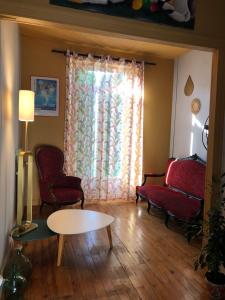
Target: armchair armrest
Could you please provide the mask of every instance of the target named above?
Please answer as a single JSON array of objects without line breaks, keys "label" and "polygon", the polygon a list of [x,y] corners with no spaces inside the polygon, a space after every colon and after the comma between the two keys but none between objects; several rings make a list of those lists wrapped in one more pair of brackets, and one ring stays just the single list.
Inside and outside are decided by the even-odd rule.
[{"label": "armchair armrest", "polygon": [[49,187],[52,188],[61,187],[70,188],[74,188],[79,190],[83,190],[81,188],[81,179],[77,177],[71,176],[62,176],[64,177],[59,177],[55,179]]},{"label": "armchair armrest", "polygon": [[145,173],[144,176],[144,180],[142,184],[142,187],[146,182],[148,177],[161,177],[165,176],[165,173],[160,173],[162,174],[158,173]]}]

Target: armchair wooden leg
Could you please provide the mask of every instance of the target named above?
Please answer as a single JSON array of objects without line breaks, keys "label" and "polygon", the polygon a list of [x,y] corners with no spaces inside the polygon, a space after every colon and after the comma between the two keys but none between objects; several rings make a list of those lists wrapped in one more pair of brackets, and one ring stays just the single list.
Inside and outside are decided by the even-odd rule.
[{"label": "armchair wooden leg", "polygon": [[137,204],[139,199],[139,195],[140,194],[136,193],[136,206]]},{"label": "armchair wooden leg", "polygon": [[84,196],[83,194],[81,201],[81,209],[85,208],[84,207]]},{"label": "armchair wooden leg", "polygon": [[170,218],[169,214],[166,213],[165,224],[168,229],[168,223]]},{"label": "armchair wooden leg", "polygon": [[61,208],[61,204],[57,203],[54,203],[53,207],[54,211],[60,210]]},{"label": "armchair wooden leg", "polygon": [[44,203],[42,202],[40,206],[40,210],[39,211],[41,215],[42,212],[42,208],[43,210]]},{"label": "armchair wooden leg", "polygon": [[149,201],[148,200],[148,205],[147,212],[150,214],[151,205]]}]

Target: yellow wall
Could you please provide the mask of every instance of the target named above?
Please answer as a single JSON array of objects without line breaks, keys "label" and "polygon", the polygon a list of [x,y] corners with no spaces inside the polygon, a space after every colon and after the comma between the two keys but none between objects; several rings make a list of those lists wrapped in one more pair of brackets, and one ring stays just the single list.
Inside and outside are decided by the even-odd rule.
[{"label": "yellow wall", "polygon": [[[59,117],[53,117],[35,116],[34,122],[29,122],[28,135],[29,149],[33,150],[36,145],[41,144],[50,144],[55,145],[63,149],[64,121],[65,86],[66,69],[65,66],[66,58],[62,55],[51,53],[51,48],[60,48],[60,42],[49,42],[44,40],[22,37],[21,42],[21,89],[31,89],[31,76],[38,76],[58,78],[59,80],[59,97],[60,101],[59,108]],[[39,195],[37,172],[36,166],[34,169],[34,203],[38,203]],[[23,133],[22,135],[21,146],[23,146]],[[24,132],[24,128],[21,128],[21,133]]]},{"label": "yellow wall", "polygon": [[[29,124],[29,148],[33,150],[37,144],[46,143],[56,145],[63,149],[64,114],[65,98],[65,79],[66,75],[65,64],[66,61],[63,55],[51,53],[51,49],[56,48],[66,48],[60,41],[53,41],[22,36],[21,43],[21,67],[22,71],[21,82],[21,89],[30,89],[30,82],[31,76],[43,76],[59,78],[60,86],[60,94],[59,117],[51,117],[35,116],[35,121]],[[164,167],[169,154],[170,122],[172,100],[173,60],[157,59],[153,60],[158,64],[155,66],[145,66],[145,82],[144,123],[144,170],[147,171],[153,170],[158,171],[164,170]],[[35,167],[34,174],[34,203],[38,204],[39,195],[37,175],[37,171]]]},{"label": "yellow wall", "polygon": [[169,156],[171,118],[173,79],[173,67],[174,63],[173,60],[158,59],[154,59],[157,65],[155,67],[147,66],[145,69],[145,88],[144,111],[144,138],[143,153],[144,159],[143,168],[143,172],[157,172],[159,173],[164,172],[167,160]]}]

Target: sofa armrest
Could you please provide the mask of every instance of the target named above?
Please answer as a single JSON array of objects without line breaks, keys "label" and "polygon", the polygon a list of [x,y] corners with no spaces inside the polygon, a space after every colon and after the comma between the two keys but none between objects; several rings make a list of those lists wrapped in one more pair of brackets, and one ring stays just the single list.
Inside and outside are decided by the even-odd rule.
[{"label": "sofa armrest", "polygon": [[144,180],[142,184],[142,186],[145,185],[146,182],[148,177],[161,177],[165,176],[165,173],[160,173],[162,174],[158,173],[145,173],[144,176]]}]

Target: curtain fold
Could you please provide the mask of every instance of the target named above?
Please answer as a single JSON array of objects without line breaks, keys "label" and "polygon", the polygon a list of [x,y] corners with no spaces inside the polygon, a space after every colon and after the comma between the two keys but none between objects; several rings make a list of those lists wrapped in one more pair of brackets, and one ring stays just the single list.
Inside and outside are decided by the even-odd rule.
[{"label": "curtain fold", "polygon": [[82,185],[85,195],[86,200],[131,199],[135,196],[135,187],[140,184],[142,176],[143,112],[143,64],[136,64],[135,62],[127,63],[123,60],[115,61],[108,57],[97,60],[90,55],[86,58],[78,56],[75,54],[67,57],[67,93],[65,119],[64,150],[65,152],[65,172],[69,175],[73,175],[82,178]]}]

